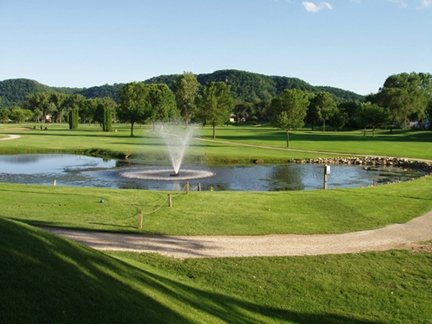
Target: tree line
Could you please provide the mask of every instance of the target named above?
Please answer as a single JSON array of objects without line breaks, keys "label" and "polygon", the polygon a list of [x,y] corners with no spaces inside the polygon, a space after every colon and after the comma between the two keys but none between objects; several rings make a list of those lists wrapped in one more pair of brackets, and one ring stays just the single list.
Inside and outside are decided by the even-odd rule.
[{"label": "tree line", "polygon": [[110,131],[112,121],[127,122],[131,124],[131,135],[134,136],[134,124],[139,123],[153,123],[183,119],[187,127],[191,121],[211,125],[215,136],[216,126],[227,122],[230,117],[234,117],[237,123],[271,123],[285,131],[289,146],[289,131],[308,125],[313,129],[320,128],[323,132],[330,127],[335,130],[347,128],[357,128],[370,129],[373,135],[377,127],[387,127],[391,129],[398,127],[407,127],[412,120],[426,127],[432,119],[432,75],[425,73],[403,73],[389,76],[379,91],[360,100],[342,100],[328,91],[311,91],[306,87],[302,89],[287,88],[270,100],[258,100],[254,102],[248,102],[234,97],[229,80],[221,81],[209,81],[204,87],[193,73],[185,72],[170,82],[170,87],[165,83],[132,82],[121,87],[117,102],[109,97],[89,99],[79,94],[67,94],[55,92],[41,92],[28,95],[22,107],[0,108],[0,122],[11,120],[17,122],[33,121],[38,122],[69,122],[70,128],[74,129],[80,123],[99,123],[104,131]]},{"label": "tree line", "polygon": [[[289,131],[303,127],[306,121],[314,129],[319,123],[322,131],[326,131],[326,124],[330,124],[335,129],[340,129],[348,125],[357,128],[363,128],[365,136],[367,128],[371,129],[373,137],[375,133],[375,129],[379,127],[396,128],[407,128],[410,122],[415,122],[417,126],[431,127],[432,117],[432,75],[424,73],[403,73],[389,76],[378,93],[367,96],[364,101],[352,102],[342,102],[338,103],[330,93],[326,92],[311,93],[307,91],[292,89],[285,90],[282,95],[272,100],[269,104],[266,118],[274,125],[284,130],[286,134],[286,145],[289,146]],[[243,104],[240,111],[244,112],[245,108]]]},{"label": "tree line", "polygon": [[165,84],[150,84],[143,82],[134,82],[124,85],[121,89],[118,103],[109,97],[88,99],[78,94],[66,94],[55,92],[40,92],[28,95],[22,107],[0,108],[0,122],[4,123],[10,120],[19,123],[30,121],[40,123],[56,123],[69,122],[69,129],[77,129],[79,123],[99,123],[103,131],[111,131],[113,121],[131,123],[131,136],[134,136],[134,126],[138,123],[151,123],[184,120],[186,126],[192,121],[211,125],[213,129],[213,136],[215,137],[216,126],[225,123],[229,118],[234,106],[234,100],[231,94],[230,86],[224,82],[210,82],[206,87],[201,87],[194,73],[185,72],[177,77],[174,84],[174,92]]}]

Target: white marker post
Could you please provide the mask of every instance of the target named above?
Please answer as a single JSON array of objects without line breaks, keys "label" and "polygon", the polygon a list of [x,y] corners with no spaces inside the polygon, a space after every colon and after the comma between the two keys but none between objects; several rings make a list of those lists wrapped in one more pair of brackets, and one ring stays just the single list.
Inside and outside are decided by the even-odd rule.
[{"label": "white marker post", "polygon": [[325,165],[324,168],[324,176],[323,185],[323,189],[326,190],[328,189],[328,184],[329,176],[331,172],[331,170],[330,165]]}]

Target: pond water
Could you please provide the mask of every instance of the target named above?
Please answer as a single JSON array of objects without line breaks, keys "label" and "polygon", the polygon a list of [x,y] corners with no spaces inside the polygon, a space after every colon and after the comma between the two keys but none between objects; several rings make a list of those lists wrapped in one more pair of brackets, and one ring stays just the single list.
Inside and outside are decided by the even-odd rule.
[{"label": "pond water", "polygon": [[[68,186],[126,188],[170,190],[179,190],[186,184],[186,180],[181,180],[173,177],[167,181],[127,178],[122,174],[146,171],[152,172],[163,167],[147,165],[128,165],[113,159],[105,159],[85,156],[65,154],[26,154],[24,155],[0,155],[0,182],[41,184],[52,185],[55,181],[57,185]],[[283,165],[251,165],[241,166],[237,165],[215,166],[208,167],[201,165],[186,165],[182,168],[186,169],[206,171],[213,176],[188,181],[193,191],[199,184],[203,190],[234,190],[257,191],[306,190],[322,189],[323,185],[323,166],[310,164],[285,164]],[[368,170],[358,166],[338,165],[332,165],[329,179],[328,188],[364,187],[372,185],[397,181],[403,181],[422,176],[424,172],[385,167]]]}]

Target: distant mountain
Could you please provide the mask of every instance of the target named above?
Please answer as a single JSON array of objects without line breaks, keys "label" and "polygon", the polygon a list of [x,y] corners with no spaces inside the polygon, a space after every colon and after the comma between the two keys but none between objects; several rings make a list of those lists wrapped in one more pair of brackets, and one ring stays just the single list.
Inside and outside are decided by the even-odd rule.
[{"label": "distant mountain", "polygon": [[[284,89],[299,89],[314,92],[323,91],[327,91],[331,93],[340,101],[351,101],[360,100],[364,97],[351,91],[325,86],[314,86],[300,79],[280,76],[269,76],[250,72],[235,70],[221,70],[206,74],[198,74],[197,78],[201,85],[214,81],[224,81],[231,85],[233,96],[240,101],[252,102],[261,101],[268,101],[281,94]],[[51,87],[30,79],[11,79],[9,80],[0,81],[0,105],[5,106],[20,105],[25,99],[28,94],[47,91],[52,92],[58,92],[70,94],[81,94],[88,98],[105,97],[110,97],[119,102],[120,90],[124,84],[105,85],[86,88],[67,88]],[[172,89],[174,80],[179,75],[162,75],[145,80],[146,83],[165,83]]]}]

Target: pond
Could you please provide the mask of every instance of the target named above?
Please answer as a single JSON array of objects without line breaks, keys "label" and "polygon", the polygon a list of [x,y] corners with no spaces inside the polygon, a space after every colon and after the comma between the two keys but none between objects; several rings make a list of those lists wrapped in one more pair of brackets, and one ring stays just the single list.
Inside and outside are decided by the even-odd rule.
[{"label": "pond", "polygon": [[[0,182],[52,185],[55,181],[56,185],[67,186],[98,187],[148,189],[165,190],[179,190],[188,182],[175,177],[163,181],[149,179],[127,178],[126,174],[151,172],[163,168],[152,165],[130,165],[117,160],[67,154],[22,154],[18,155],[0,155]],[[203,190],[277,191],[294,190],[308,190],[321,189],[323,185],[323,166],[311,164],[277,164],[275,165],[222,165],[209,167],[202,165],[184,165],[182,169],[196,170],[212,176],[192,180],[188,180],[192,190],[196,190],[199,184]],[[410,170],[405,170],[401,168],[378,167],[367,170],[359,166],[347,165],[332,165],[327,188],[340,188],[363,187],[372,185],[398,181],[404,181],[424,175],[422,171]],[[167,170],[167,165],[162,167]]]}]

